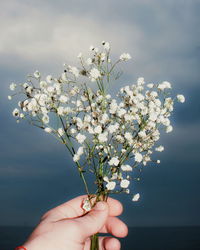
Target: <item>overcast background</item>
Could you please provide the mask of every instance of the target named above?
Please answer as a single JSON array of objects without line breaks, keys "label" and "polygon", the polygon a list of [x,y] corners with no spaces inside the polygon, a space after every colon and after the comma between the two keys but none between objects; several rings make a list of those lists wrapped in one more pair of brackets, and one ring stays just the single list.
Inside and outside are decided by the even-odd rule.
[{"label": "overcast background", "polygon": [[62,62],[75,63],[76,57],[80,51],[87,54],[88,48],[92,44],[98,47],[103,39],[112,43],[113,56],[117,57],[124,52],[129,52],[133,58],[124,68],[125,74],[121,81],[122,85],[134,83],[139,76],[143,76],[147,82],[160,82],[164,80],[170,81],[173,86],[172,94],[180,93],[186,96],[186,104],[177,104],[172,119],[174,130],[171,134],[163,135],[161,141],[166,150],[158,156],[162,163],[158,166],[150,166],[144,169],[139,183],[135,183],[132,188],[134,192],[140,192],[141,198],[138,203],[131,203],[131,197],[125,195],[116,197],[124,203],[124,212],[122,217],[129,226],[171,226],[200,225],[200,197],[199,193],[200,159],[200,82],[199,57],[200,53],[199,18],[200,0],[145,0],[131,0],[122,1],[116,0],[102,1],[30,0],[0,1],[0,143],[0,225],[34,225],[45,211],[71,198],[83,193],[83,186],[64,147],[48,135],[36,128],[29,126],[24,122],[17,124],[11,114],[15,106],[14,102],[10,103],[7,99],[9,83],[14,82],[25,82],[27,74],[39,69],[44,75],[50,73],[55,75],[63,71]]}]

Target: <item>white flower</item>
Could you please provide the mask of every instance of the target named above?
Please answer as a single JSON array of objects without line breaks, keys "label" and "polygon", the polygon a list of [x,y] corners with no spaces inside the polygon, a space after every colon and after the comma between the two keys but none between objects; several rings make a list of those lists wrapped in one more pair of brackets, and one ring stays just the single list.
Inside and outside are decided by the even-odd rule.
[{"label": "white flower", "polygon": [[98,69],[94,68],[92,70],[91,68],[90,75],[91,81],[95,81],[96,80],[100,77],[101,77],[100,71]]},{"label": "white flower", "polygon": [[154,86],[154,84],[152,83],[148,84],[147,85],[148,88],[153,88]]},{"label": "white flower", "polygon": [[14,117],[18,117],[20,113],[19,114],[19,109],[15,108],[12,113]]},{"label": "white flower", "polygon": [[140,153],[135,153],[135,161],[140,163],[143,159],[143,155]]},{"label": "white flower", "polygon": [[34,77],[38,79],[38,77],[39,79],[41,75],[39,71],[35,71],[34,73]]},{"label": "white flower", "polygon": [[119,161],[118,157],[112,157],[108,163],[108,164],[112,166],[112,165],[117,166],[118,166],[119,162]]},{"label": "white flower", "polygon": [[78,131],[76,129],[72,128],[71,127],[70,132],[72,134],[74,134]]},{"label": "white flower", "polygon": [[91,51],[93,51],[95,48],[92,44],[89,49]]},{"label": "white flower", "polygon": [[100,121],[101,124],[105,124],[109,119],[108,115],[105,113],[104,113],[101,118]]},{"label": "white flower", "polygon": [[157,164],[161,164],[159,163],[162,161],[158,160],[156,162]]},{"label": "white flower", "polygon": [[185,101],[185,97],[184,96],[179,94],[178,96],[177,94],[177,100],[182,103],[186,102]]},{"label": "white flower", "polygon": [[47,86],[47,82],[45,81],[40,81],[40,87],[42,88],[46,88]]},{"label": "white flower", "polygon": [[113,124],[115,125],[109,125],[108,127],[108,131],[111,133],[115,133],[119,128],[119,124],[117,123]]},{"label": "white flower", "polygon": [[89,212],[92,208],[90,202],[91,201],[87,198],[85,199],[84,199],[82,207],[85,211],[85,212]]},{"label": "white flower", "polygon": [[146,137],[146,132],[143,130],[141,130],[138,134],[139,137],[144,138]]},{"label": "white flower", "polygon": [[165,81],[163,82],[162,83],[158,85],[158,89],[163,91],[164,89],[171,88],[171,84],[169,82]]},{"label": "white flower", "polygon": [[158,146],[160,147],[156,147],[155,150],[156,151],[160,152],[164,151],[164,147],[162,146]]},{"label": "white flower", "polygon": [[48,127],[47,126],[44,130],[45,132],[50,133],[52,132],[52,129]]},{"label": "white flower", "polygon": [[86,137],[86,136],[80,133],[78,133],[76,137],[77,141],[81,144],[85,141]]},{"label": "white flower", "polygon": [[70,72],[76,77],[80,76],[79,75],[79,70],[75,67],[73,67],[69,66],[69,72]]},{"label": "white flower", "polygon": [[8,100],[12,100],[12,96],[9,95],[8,98]]},{"label": "white flower", "polygon": [[100,56],[101,61],[104,61],[106,58],[106,54],[105,53],[101,53]]},{"label": "white flower", "polygon": [[169,126],[167,126],[165,131],[167,132],[165,133],[169,133],[173,131],[173,128],[170,124]]},{"label": "white flower", "polygon": [[42,118],[43,123],[48,124],[49,122],[49,116],[48,115],[44,115]]},{"label": "white flower", "polygon": [[104,46],[105,50],[109,50],[110,49],[110,45],[109,42],[104,42],[104,45],[103,43],[102,41],[103,46]]},{"label": "white flower", "polygon": [[99,124],[98,126],[94,128],[94,132],[98,134],[100,134],[102,132],[102,128]]},{"label": "white flower", "polygon": [[10,90],[13,91],[16,89],[17,85],[15,83],[11,83],[10,86]]},{"label": "white flower", "polygon": [[84,153],[83,148],[84,147],[79,147],[76,154],[80,156],[81,155]]},{"label": "white flower", "polygon": [[126,53],[123,53],[122,55],[121,53],[120,60],[124,61],[128,61],[130,58],[131,60],[131,58],[130,54]]},{"label": "white flower", "polygon": [[126,110],[122,108],[120,108],[117,112],[118,116],[121,117],[126,114]]},{"label": "white flower", "polygon": [[137,80],[137,85],[142,86],[140,85],[144,85],[145,82],[143,77],[139,77]]},{"label": "white flower", "polygon": [[55,90],[53,86],[49,86],[47,89],[47,90],[49,93],[53,93]]},{"label": "white flower", "polygon": [[140,194],[138,193],[134,195],[132,199],[132,201],[137,202],[139,200],[140,196]]},{"label": "white flower", "polygon": [[89,57],[86,61],[87,66],[88,65],[91,65],[92,63],[92,59],[90,58]]},{"label": "white flower", "polygon": [[63,136],[65,132],[64,132],[63,128],[58,128],[58,134],[59,136]]},{"label": "white flower", "polygon": [[158,114],[155,112],[153,111],[149,113],[149,120],[153,121],[153,122],[157,120]]},{"label": "white flower", "polygon": [[63,95],[61,95],[59,99],[60,102],[65,103],[67,102],[69,98],[67,96]]},{"label": "white flower", "polygon": [[[123,143],[124,142],[124,138],[120,135],[118,135],[115,137],[118,142]],[[125,149],[125,151],[126,151],[126,150]]]},{"label": "white flower", "polygon": [[52,81],[53,79],[51,75],[47,75],[46,79],[47,83],[52,83]]},{"label": "white flower", "polygon": [[129,141],[131,141],[133,138],[131,133],[130,132],[126,132],[124,135],[125,138]]},{"label": "white flower", "polygon": [[98,137],[99,142],[103,142],[102,143],[107,141],[108,139],[108,133],[106,132],[99,134]]},{"label": "white flower", "polygon": [[118,108],[118,106],[116,100],[112,100],[112,102],[111,102],[109,111],[111,114],[115,114]]},{"label": "white flower", "polygon": [[117,184],[113,181],[111,181],[106,184],[106,188],[109,190],[114,190],[114,189],[116,185]]},{"label": "white flower", "polygon": [[60,116],[64,115],[64,107],[61,106],[57,108],[57,112],[59,116],[60,114]]},{"label": "white flower", "polygon": [[122,172],[123,171],[128,171],[126,172],[131,171],[132,171],[132,167],[129,165],[121,165]]},{"label": "white flower", "polygon": [[74,154],[73,159],[74,162],[76,162],[80,160],[80,155],[76,154]]},{"label": "white flower", "polygon": [[130,181],[126,179],[122,179],[124,180],[121,180],[120,185],[122,188],[126,188],[130,185]]}]

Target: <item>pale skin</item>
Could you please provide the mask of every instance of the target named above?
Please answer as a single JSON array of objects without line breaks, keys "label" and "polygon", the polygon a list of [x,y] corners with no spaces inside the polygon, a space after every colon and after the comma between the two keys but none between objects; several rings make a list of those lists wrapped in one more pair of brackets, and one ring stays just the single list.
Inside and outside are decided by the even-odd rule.
[{"label": "pale skin", "polygon": [[115,237],[124,238],[128,233],[128,229],[125,223],[116,217],[122,213],[123,208],[120,202],[112,198],[108,198],[107,202],[98,202],[94,208],[89,213],[85,213],[82,207],[83,200],[87,196],[79,196],[57,207],[56,207],[45,213],[40,222],[28,239],[23,245],[28,250],[90,250],[90,236],[98,232],[112,234],[114,237],[100,237],[100,250],[120,250],[120,241]]}]

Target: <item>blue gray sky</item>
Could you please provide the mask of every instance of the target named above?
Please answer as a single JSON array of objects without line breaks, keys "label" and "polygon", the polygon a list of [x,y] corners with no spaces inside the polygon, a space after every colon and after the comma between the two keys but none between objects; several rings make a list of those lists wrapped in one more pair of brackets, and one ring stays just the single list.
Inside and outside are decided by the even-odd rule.
[{"label": "blue gray sky", "polygon": [[77,55],[81,51],[87,55],[90,44],[98,46],[102,40],[108,41],[112,44],[113,56],[117,56],[124,52],[129,52],[133,58],[124,68],[124,75],[121,80],[113,89],[114,92],[120,85],[131,84],[140,76],[144,77],[147,82],[159,82],[165,80],[170,81],[173,86],[172,94],[181,93],[185,95],[187,102],[183,105],[177,104],[172,119],[174,130],[171,134],[162,136],[161,141],[166,150],[159,157],[161,161],[160,165],[146,167],[140,176],[141,181],[132,185],[133,191],[142,193],[139,203],[132,203],[131,197],[124,195],[116,197],[124,203],[124,212],[122,217],[129,226],[167,226],[200,225],[200,198],[199,194],[200,186],[200,132],[200,85],[199,62],[200,48],[199,21],[200,1],[168,0],[131,0],[90,1],[38,0],[7,0],[0,3],[0,28],[1,32],[0,45],[0,138],[0,225],[34,225],[45,211],[73,197],[83,193],[83,186],[68,154],[64,147],[38,129],[23,123],[17,124],[11,114],[15,105],[7,100],[9,84],[14,81],[19,82],[26,82],[26,75],[39,69],[44,75],[48,73],[55,74],[62,72],[63,62],[74,63]]}]

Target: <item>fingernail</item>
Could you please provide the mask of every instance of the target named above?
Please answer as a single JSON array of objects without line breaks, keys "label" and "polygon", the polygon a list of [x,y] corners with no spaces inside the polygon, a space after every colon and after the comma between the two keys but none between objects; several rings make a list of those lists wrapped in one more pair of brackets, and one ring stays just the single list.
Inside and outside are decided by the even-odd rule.
[{"label": "fingernail", "polygon": [[97,203],[94,208],[96,210],[102,211],[105,210],[106,206],[104,202],[97,202]]}]

